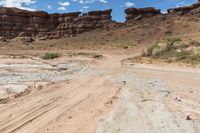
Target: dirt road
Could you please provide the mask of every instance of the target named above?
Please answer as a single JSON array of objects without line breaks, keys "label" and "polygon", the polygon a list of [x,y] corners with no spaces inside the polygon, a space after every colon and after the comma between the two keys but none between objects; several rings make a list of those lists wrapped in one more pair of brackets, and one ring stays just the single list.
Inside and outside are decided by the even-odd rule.
[{"label": "dirt road", "polygon": [[189,132],[200,133],[200,76],[199,78],[200,70],[196,69],[175,67],[173,69],[167,66],[166,67],[145,65],[139,65],[121,62],[121,60],[129,57],[132,55],[120,54],[104,54],[104,58],[99,60],[93,60],[84,64],[88,68],[80,72],[74,74],[72,78],[68,81],[54,82],[32,92],[26,95],[12,100],[4,104],[0,104],[0,132],[5,133],[9,132],[30,133],[42,133],[46,132],[55,133],[90,133],[94,132],[101,133],[155,133],[155,132],[162,133],[180,132],[187,133]]}]

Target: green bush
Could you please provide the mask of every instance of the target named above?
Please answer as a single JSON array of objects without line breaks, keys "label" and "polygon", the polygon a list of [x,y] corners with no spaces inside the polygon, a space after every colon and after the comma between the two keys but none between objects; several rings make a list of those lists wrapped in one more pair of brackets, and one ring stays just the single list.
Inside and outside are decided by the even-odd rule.
[{"label": "green bush", "polygon": [[42,58],[45,60],[54,59],[59,57],[61,55],[57,53],[45,53],[45,54]]}]

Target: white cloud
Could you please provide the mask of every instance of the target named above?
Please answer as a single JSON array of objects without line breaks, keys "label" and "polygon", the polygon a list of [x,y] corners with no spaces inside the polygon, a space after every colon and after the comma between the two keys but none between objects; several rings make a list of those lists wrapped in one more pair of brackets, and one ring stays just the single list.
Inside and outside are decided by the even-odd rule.
[{"label": "white cloud", "polygon": [[61,7],[63,6],[59,7],[56,9],[63,11],[67,10],[66,9],[66,7]]},{"label": "white cloud", "polygon": [[1,0],[0,5],[6,7],[14,7],[26,10],[36,10],[30,7],[30,6],[34,4],[36,1],[37,0]]},{"label": "white cloud", "polygon": [[167,12],[167,10],[165,10],[161,11],[162,14],[166,14]]},{"label": "white cloud", "polygon": [[63,7],[69,6],[71,4],[68,2],[58,2],[59,5]]},{"label": "white cloud", "polygon": [[99,0],[100,4],[101,3],[107,4],[109,2],[106,0]]},{"label": "white cloud", "polygon": [[84,4],[93,3],[99,0],[73,0],[73,2],[77,2],[81,4]]},{"label": "white cloud", "polygon": [[70,3],[66,1],[67,2],[58,2],[58,5],[61,6],[57,8],[57,10],[64,11],[66,10],[66,7],[70,5]]},{"label": "white cloud", "polygon": [[133,7],[135,4],[131,2],[126,2],[125,5],[126,8]]},{"label": "white cloud", "polygon": [[90,7],[88,6],[85,6],[81,8],[85,9],[88,9]]},{"label": "white cloud", "polygon": [[51,7],[53,6],[49,5],[46,7],[51,10],[53,8]]}]

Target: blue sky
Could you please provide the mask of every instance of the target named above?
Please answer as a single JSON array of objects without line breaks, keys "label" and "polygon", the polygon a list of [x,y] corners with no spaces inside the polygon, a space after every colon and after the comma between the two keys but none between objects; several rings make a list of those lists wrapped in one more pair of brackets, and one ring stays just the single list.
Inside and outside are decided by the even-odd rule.
[{"label": "blue sky", "polygon": [[77,11],[86,12],[93,10],[96,10],[113,9],[113,14],[112,12],[113,20],[114,20],[122,22],[125,18],[124,10],[129,7],[147,7],[151,6],[162,9],[163,13],[166,9],[180,6],[189,5],[197,1],[198,0],[0,0],[0,4],[1,6],[12,7],[17,7],[22,9],[35,10],[42,10],[46,11],[50,13],[64,13]]}]

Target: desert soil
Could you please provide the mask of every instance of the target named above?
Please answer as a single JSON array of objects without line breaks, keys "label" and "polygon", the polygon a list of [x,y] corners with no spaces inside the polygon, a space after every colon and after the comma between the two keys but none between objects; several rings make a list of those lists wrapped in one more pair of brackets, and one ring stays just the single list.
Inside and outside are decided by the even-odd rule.
[{"label": "desert soil", "polygon": [[[28,133],[91,133],[95,132],[100,133],[184,133],[200,133],[200,69],[196,68],[185,68],[178,66],[165,66],[138,64],[132,64],[122,59],[126,59],[135,55],[123,54],[120,52],[106,52],[102,53],[103,59],[95,59],[88,56],[63,56],[49,61],[45,61],[34,55],[34,51],[26,58],[18,58],[3,54],[0,57],[1,61],[0,66],[0,96],[1,100],[0,107],[0,132],[5,133],[11,132]],[[35,52],[36,55],[42,52]]]}]

